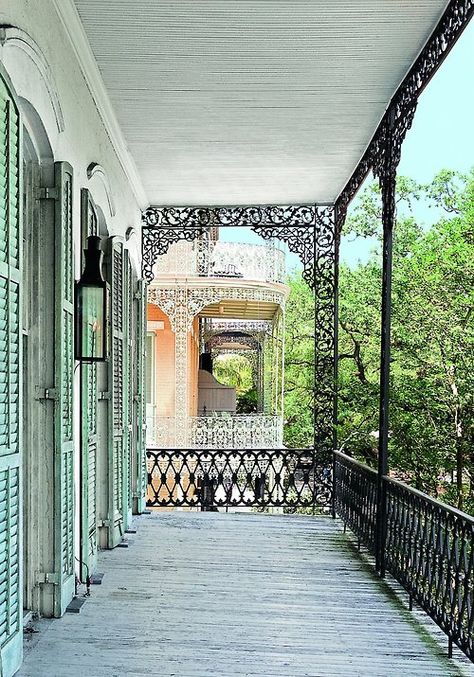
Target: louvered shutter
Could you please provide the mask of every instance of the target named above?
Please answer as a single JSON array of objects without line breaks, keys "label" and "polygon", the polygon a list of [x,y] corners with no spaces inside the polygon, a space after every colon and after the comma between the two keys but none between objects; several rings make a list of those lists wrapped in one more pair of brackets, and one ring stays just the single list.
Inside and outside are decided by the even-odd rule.
[{"label": "louvered shutter", "polygon": [[0,648],[0,674],[9,677],[18,669],[22,658],[20,559],[20,495],[20,456],[21,386],[20,382],[21,348],[21,275],[20,271],[21,251],[20,184],[20,124],[18,110],[4,82],[0,78]]},{"label": "louvered shutter", "polygon": [[137,319],[135,330],[135,351],[136,361],[134,373],[134,420],[136,427],[136,442],[133,477],[134,513],[141,514],[145,509],[147,479],[146,466],[146,450],[145,423],[146,419],[145,410],[146,405],[145,396],[145,360],[146,316],[146,283],[140,279],[137,284],[137,293],[135,297],[135,314]]},{"label": "louvered shutter", "polygon": [[136,441],[135,437],[134,414],[134,375],[136,367],[134,346],[135,342],[134,292],[136,279],[130,259],[128,250],[124,250],[124,258],[125,280],[124,296],[126,303],[126,329],[125,344],[127,348],[125,353],[126,383],[124,383],[126,428],[125,433],[124,503],[126,507],[125,527],[130,523],[132,512],[132,485],[133,457]]},{"label": "louvered shutter", "polygon": [[[97,461],[98,441],[97,418],[98,395],[97,374],[97,364],[81,364],[81,473],[82,477],[81,496],[81,553],[82,567],[81,576],[83,580],[94,571],[97,559],[98,540],[97,533]],[[86,247],[86,238],[91,235],[98,235],[98,214],[94,203],[87,189],[81,189],[81,217],[82,249]]]},{"label": "louvered shutter", "polygon": [[124,299],[125,274],[124,267],[124,252],[123,243],[119,238],[111,237],[109,241],[107,276],[110,287],[111,310],[110,327],[111,338],[110,345],[110,357],[108,365],[109,373],[109,433],[108,437],[109,447],[109,532],[108,543],[109,547],[115,547],[123,538],[126,529],[125,520],[126,511],[124,482],[126,474],[125,462],[125,431],[127,423],[125,406],[126,402],[126,387],[127,375],[125,362],[126,358],[126,315]]},{"label": "louvered shutter", "polygon": [[74,364],[73,360],[74,320],[73,230],[72,213],[73,177],[71,166],[66,163],[55,163],[55,181],[57,192],[55,207],[55,387],[56,394],[55,409],[55,571],[58,578],[55,599],[55,615],[62,615],[74,594],[75,586],[74,545],[74,455],[73,432],[73,380]]}]

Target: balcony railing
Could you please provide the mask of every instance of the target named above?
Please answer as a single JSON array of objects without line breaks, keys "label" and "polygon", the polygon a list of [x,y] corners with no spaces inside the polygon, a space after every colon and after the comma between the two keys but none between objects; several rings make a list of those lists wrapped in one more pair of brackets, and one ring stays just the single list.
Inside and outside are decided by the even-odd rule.
[{"label": "balcony railing", "polygon": [[284,283],[286,277],[285,268],[285,253],[271,244],[259,245],[204,240],[192,242],[182,241],[172,245],[166,255],[160,257],[154,268],[155,276],[164,275],[230,278],[278,283]]},{"label": "balcony railing", "polygon": [[278,416],[256,415],[236,415],[223,418],[210,416],[206,417],[194,417],[189,420],[190,430],[190,439],[194,448],[203,449],[220,449],[224,448],[235,449],[277,448],[282,446],[283,426],[282,418]]},{"label": "balcony railing", "polygon": [[[382,571],[387,570],[409,593],[411,605],[415,600],[449,637],[449,656],[454,642],[472,661],[474,658],[474,518],[392,478],[384,476],[382,483],[383,520],[380,558]],[[375,554],[378,496],[377,472],[336,451],[334,455],[334,481],[333,498],[335,511],[371,552]]]},{"label": "balcony railing", "polygon": [[260,509],[280,507],[290,511],[326,511],[332,502],[334,516],[339,515],[369,550],[378,557],[380,575],[387,571],[408,591],[411,607],[414,600],[431,617],[448,636],[450,657],[454,643],[474,662],[474,518],[388,476],[379,478],[375,471],[340,452],[334,452],[332,479],[329,459],[320,457],[315,449],[189,449],[165,449],[155,446],[147,448],[148,486],[147,502],[150,507],[170,507],[183,506],[204,510],[242,506]]},{"label": "balcony railing", "polygon": [[189,417],[184,421],[177,421],[171,417],[151,417],[147,419],[147,447],[170,448],[175,447],[175,433],[177,425],[185,425],[187,429],[187,446],[196,449],[239,449],[278,448],[282,446],[283,428],[283,421],[281,416],[255,415],[213,416]]},{"label": "balcony railing", "polygon": [[202,510],[216,510],[220,507],[283,508],[290,512],[303,508],[313,511],[328,509],[331,495],[330,468],[326,465],[319,465],[314,449],[231,449],[207,450],[147,448],[148,483],[147,502],[148,507],[187,507]]}]

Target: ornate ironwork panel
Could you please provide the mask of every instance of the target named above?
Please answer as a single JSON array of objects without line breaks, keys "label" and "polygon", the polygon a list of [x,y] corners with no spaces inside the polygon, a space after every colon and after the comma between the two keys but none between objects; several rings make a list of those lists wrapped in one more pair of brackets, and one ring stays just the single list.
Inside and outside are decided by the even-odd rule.
[{"label": "ornate ironwork panel", "polygon": [[287,206],[274,205],[268,206],[202,207],[149,207],[143,214],[142,238],[143,276],[150,283],[153,278],[153,267],[158,257],[168,252],[170,244],[183,240],[191,241],[199,237],[210,227],[249,227],[265,239],[278,239],[286,243],[290,251],[298,255],[303,264],[303,277],[312,288],[314,286],[315,262],[318,256],[317,238],[321,230],[321,222],[325,221],[328,212],[333,211],[332,207],[313,205],[291,205]]},{"label": "ornate ironwork panel", "polygon": [[186,277],[200,277],[237,278],[275,283],[284,283],[286,274],[284,252],[270,243],[255,245],[256,244],[228,242],[199,237],[192,243],[184,239],[176,242],[171,242],[166,256],[157,256],[153,269],[156,277],[167,275]]},{"label": "ornate ironwork panel", "polygon": [[336,341],[336,314],[338,253],[338,237],[336,230],[334,208],[318,208],[315,235],[314,292],[315,313],[314,320],[315,361],[314,372],[314,447],[328,459],[332,458],[333,440],[335,385],[334,372],[335,355],[337,351]]},{"label": "ornate ironwork panel", "polygon": [[[251,449],[263,447],[275,449],[282,447],[282,436],[283,422],[281,417],[252,414],[226,416],[204,416],[188,417],[179,422],[184,428],[184,439],[188,440],[188,447],[195,449],[217,449],[222,448],[235,449],[246,448]],[[177,443],[175,433],[175,417],[147,417],[147,446],[151,448],[157,447],[174,448],[182,445]]]},{"label": "ornate ironwork panel", "polygon": [[[333,443],[335,389],[334,366],[335,355],[338,235],[336,231],[336,211],[334,206],[305,205],[301,206],[198,207],[150,207],[143,215],[143,275],[149,282],[153,277],[153,266],[158,255],[166,253],[172,242],[195,239],[212,227],[248,227],[266,239],[276,238],[286,243],[289,249],[300,257],[303,264],[303,277],[314,292],[315,304],[314,335],[315,345],[314,406],[315,448],[330,461]],[[174,331],[185,319],[189,328],[194,316],[207,305],[225,299],[250,297],[270,301],[273,294],[274,301],[284,308],[284,297],[275,290],[221,289],[209,287],[201,289],[187,289],[167,290],[150,287],[148,300],[161,307],[170,319]],[[180,394],[176,401],[186,401]]]},{"label": "ornate ironwork panel", "polygon": [[282,447],[283,420],[280,416],[249,414],[225,416],[201,416],[189,418],[190,433],[189,438],[193,448],[208,449],[255,449],[261,447],[276,449]]},{"label": "ornate ironwork panel", "polygon": [[179,286],[172,288],[164,288],[152,286],[148,288],[148,302],[160,307],[169,318],[172,330],[176,332],[181,329],[188,331],[191,329],[194,318],[207,306],[225,300],[240,300],[259,301],[273,303],[284,308],[286,302],[285,293],[276,290],[255,288],[235,287],[201,287]]},{"label": "ornate ironwork panel", "polygon": [[248,449],[204,451],[177,449],[172,450],[148,449],[148,483],[147,506],[152,507],[192,507],[204,510],[214,510],[220,507],[252,507],[257,508],[282,507],[291,510],[299,508],[329,509],[331,500],[331,467],[320,463],[313,449],[270,450],[266,449],[252,450]]},{"label": "ornate ironwork panel", "polygon": [[385,478],[387,510],[387,529],[385,559],[386,568],[404,587],[415,601],[423,608],[448,636],[470,659],[474,659],[474,519],[431,498],[395,480]]},{"label": "ornate ironwork panel", "polygon": [[375,548],[376,521],[377,507],[377,472],[366,466],[338,452],[334,452],[334,510],[349,527],[362,543],[373,553]]},{"label": "ornate ironwork panel", "polygon": [[249,351],[258,351],[261,347],[261,342],[249,335],[241,333],[231,332],[221,332],[223,333],[215,334],[208,339],[206,343],[206,352],[217,351],[221,350],[226,346],[232,345],[241,346],[246,346]]},{"label": "ornate ironwork panel", "polygon": [[272,324],[271,321],[262,320],[250,321],[243,320],[231,321],[219,321],[211,319],[202,332],[203,343],[207,343],[211,337],[221,334],[225,334],[231,332],[245,334],[261,342],[271,333]]},{"label": "ornate ironwork panel", "polygon": [[[394,173],[400,161],[401,148],[407,132],[411,127],[420,95],[474,14],[474,0],[451,0],[437,27],[396,92],[370,143],[356,169],[336,201],[338,230],[340,231],[345,219],[348,206],[368,174],[372,170],[381,181],[385,179],[385,172]],[[387,151],[387,138],[390,133],[390,163],[385,163],[385,155]]]}]

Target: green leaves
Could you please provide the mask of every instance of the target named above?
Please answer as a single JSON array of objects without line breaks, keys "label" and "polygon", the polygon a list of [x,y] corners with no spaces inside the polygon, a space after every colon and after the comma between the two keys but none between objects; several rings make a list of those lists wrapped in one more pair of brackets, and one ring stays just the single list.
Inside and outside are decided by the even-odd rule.
[{"label": "green leaves", "polygon": [[[390,435],[390,467],[396,475],[421,489],[472,510],[474,506],[474,170],[467,175],[444,169],[429,185],[420,185],[408,178],[399,177],[397,181],[398,214],[394,242]],[[339,440],[345,450],[372,464],[377,460],[380,340],[381,264],[380,258],[381,216],[380,191],[374,182],[361,193],[346,224],[345,233],[356,237],[377,238],[379,246],[366,263],[351,267],[340,265],[339,373]],[[287,312],[286,416],[289,421],[285,431],[285,441],[290,447],[300,443],[310,444],[312,433],[309,412],[312,402],[312,369],[305,365],[312,360],[312,296],[301,280],[290,278],[291,294]],[[419,213],[429,214],[428,206],[438,221],[429,227],[420,221]]]},{"label": "green leaves", "polygon": [[[414,200],[443,209],[446,215],[428,229],[405,211],[398,221],[395,229],[392,317],[392,356],[390,466],[397,474],[422,489],[436,495],[446,492],[454,497],[451,473],[459,474],[457,504],[462,505],[463,497],[472,502],[471,475],[474,470],[468,449],[472,449],[474,374],[474,246],[473,242],[474,178],[446,170],[437,175],[430,186],[420,186],[402,177],[398,181],[398,204],[412,205]],[[379,262],[375,254],[367,265],[352,270],[343,267],[341,273],[341,358],[340,373],[341,400],[340,433],[342,440],[354,434],[353,429],[359,425],[360,433],[352,450],[365,458],[371,453],[373,433],[377,428],[380,307]],[[355,211],[357,218],[349,227],[356,228],[363,234],[374,229],[375,202],[379,193],[369,186]],[[356,359],[354,348],[356,340],[360,348]],[[366,379],[361,381],[361,363]]]}]

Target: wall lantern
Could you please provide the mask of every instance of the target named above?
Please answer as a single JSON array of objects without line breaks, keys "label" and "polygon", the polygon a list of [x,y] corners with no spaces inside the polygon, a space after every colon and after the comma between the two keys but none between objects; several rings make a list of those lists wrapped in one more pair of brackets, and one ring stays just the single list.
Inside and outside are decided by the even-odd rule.
[{"label": "wall lantern", "polygon": [[97,236],[88,236],[87,241],[87,247],[84,251],[85,264],[82,276],[75,286],[75,360],[87,363],[104,362],[107,358],[107,285],[102,276],[102,263],[103,253],[100,248],[101,238]]}]

